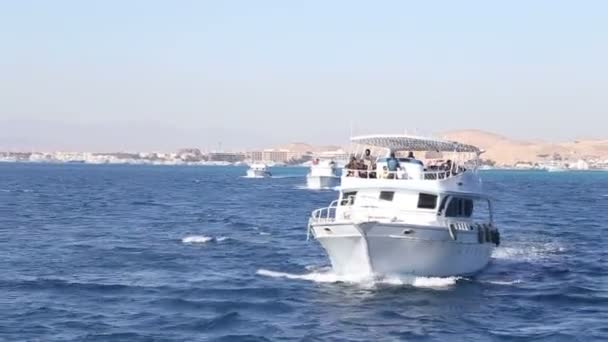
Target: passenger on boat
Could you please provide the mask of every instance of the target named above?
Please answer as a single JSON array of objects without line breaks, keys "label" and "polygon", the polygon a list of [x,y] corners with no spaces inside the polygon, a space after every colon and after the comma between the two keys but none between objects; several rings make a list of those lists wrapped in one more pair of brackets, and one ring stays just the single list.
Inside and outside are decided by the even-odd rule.
[{"label": "passenger on boat", "polygon": [[388,177],[388,170],[387,166],[383,166],[382,172],[379,174],[379,178],[383,179],[387,179]]},{"label": "passenger on boat", "polygon": [[443,166],[444,171],[445,170],[448,177],[451,175],[453,166],[452,161],[449,159],[448,159]]},{"label": "passenger on boat", "polygon": [[376,166],[374,162],[374,159],[371,154],[371,150],[370,149],[366,149],[363,156],[359,162],[360,164],[360,170],[364,170],[361,172],[359,172],[360,177],[365,178],[376,178],[376,172],[374,172]]},{"label": "passenger on boat", "polygon": [[345,167],[347,171],[347,176],[355,176],[355,170],[359,169],[359,164],[356,157],[354,156],[352,156],[350,161],[349,162]]},{"label": "passenger on boat", "polygon": [[362,159],[362,161],[368,169],[371,169],[372,163],[373,165],[373,160],[371,155],[371,151],[370,149],[366,149],[364,155]]},{"label": "passenger on boat", "polygon": [[387,166],[389,173],[387,178],[390,179],[396,179],[396,174],[399,169],[400,169],[400,165],[398,160],[395,156],[395,152],[391,152],[389,158],[387,158]]},{"label": "passenger on boat", "polygon": [[415,163],[424,166],[424,163],[421,161],[415,158],[414,154],[411,150],[408,154],[407,161],[411,163]]}]

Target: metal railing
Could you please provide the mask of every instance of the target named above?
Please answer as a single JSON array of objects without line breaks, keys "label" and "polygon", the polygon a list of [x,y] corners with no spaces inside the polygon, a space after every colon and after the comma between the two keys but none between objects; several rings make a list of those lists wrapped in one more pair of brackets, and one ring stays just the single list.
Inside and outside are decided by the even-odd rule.
[{"label": "metal railing", "polygon": [[404,170],[392,171],[377,170],[369,169],[371,170],[349,169],[343,169],[343,174],[347,177],[371,179],[385,179],[408,180],[443,180],[460,174],[467,171],[466,169],[462,169],[457,172],[448,170],[430,171],[424,171],[420,173],[420,177],[414,177],[410,175]]},{"label": "metal railing", "polygon": [[325,223],[330,223],[336,221],[336,210],[338,207],[338,200],[335,200],[330,203],[330,206],[317,209],[312,212],[309,221],[309,226],[314,223],[314,224]]}]

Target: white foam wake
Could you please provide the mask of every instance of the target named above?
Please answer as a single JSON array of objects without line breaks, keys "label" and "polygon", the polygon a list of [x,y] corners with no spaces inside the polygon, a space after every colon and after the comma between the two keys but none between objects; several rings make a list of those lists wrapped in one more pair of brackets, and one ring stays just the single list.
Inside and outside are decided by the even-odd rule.
[{"label": "white foam wake", "polygon": [[518,279],[511,281],[501,281],[495,280],[497,281],[487,281],[487,283],[498,285],[511,285],[518,284],[522,283],[522,280]]},{"label": "white foam wake", "polygon": [[492,257],[496,259],[516,260],[523,261],[533,261],[545,259],[565,251],[567,249],[556,243],[532,243],[527,246],[516,246],[510,247],[508,246],[496,248],[492,253]]},{"label": "white foam wake", "polygon": [[260,269],[256,273],[263,276],[278,278],[283,278],[295,280],[304,280],[319,283],[340,283],[338,282],[360,285],[366,287],[374,287],[378,285],[386,285],[403,286],[407,285],[422,288],[443,288],[455,285],[459,277],[426,277],[412,276],[406,277],[400,276],[380,277],[376,277],[364,274],[338,275],[330,271],[313,272],[305,274],[295,274],[273,271],[264,269]]},{"label": "white foam wake", "polygon": [[182,242],[186,244],[199,244],[206,243],[213,240],[213,238],[208,236],[200,235],[195,235],[191,236],[187,236],[183,238],[182,237]]},{"label": "white foam wake", "polygon": [[256,272],[259,275],[277,278],[281,278],[303,280],[311,281],[319,283],[333,283],[340,282],[355,283],[359,283],[372,279],[368,276],[364,275],[360,275],[340,276],[335,274],[331,272],[313,272],[306,274],[295,274],[280,272],[273,271],[264,269],[261,269]]},{"label": "white foam wake", "polygon": [[202,235],[190,235],[192,236],[187,236],[181,239],[182,243],[187,244],[202,244],[213,241],[217,242],[221,242],[229,239],[229,237],[213,237]]}]

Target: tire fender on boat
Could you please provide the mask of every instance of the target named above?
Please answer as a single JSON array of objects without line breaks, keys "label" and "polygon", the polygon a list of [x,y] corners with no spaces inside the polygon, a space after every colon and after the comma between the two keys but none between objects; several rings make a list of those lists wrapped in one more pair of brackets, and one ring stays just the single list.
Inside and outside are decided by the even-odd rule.
[{"label": "tire fender on boat", "polygon": [[491,232],[489,227],[487,226],[489,225],[484,224],[485,240],[485,242],[492,242]]}]

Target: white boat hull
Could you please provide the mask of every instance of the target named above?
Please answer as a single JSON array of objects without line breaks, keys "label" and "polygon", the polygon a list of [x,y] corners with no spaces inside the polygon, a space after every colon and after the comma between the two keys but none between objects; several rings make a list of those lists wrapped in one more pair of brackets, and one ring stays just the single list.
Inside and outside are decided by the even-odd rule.
[{"label": "white boat hull", "polygon": [[339,185],[340,178],[336,176],[315,176],[307,175],[307,187],[310,189],[332,189]]},{"label": "white boat hull", "polygon": [[495,244],[484,241],[480,243],[477,231],[456,230],[456,241],[452,238],[448,229],[444,227],[426,227],[387,223],[368,222],[359,224],[346,223],[311,226],[312,232],[328,254],[332,267],[337,274],[357,274],[377,276],[396,275],[434,276],[441,277],[474,274],[483,269],[489,262]]},{"label": "white boat hull", "polygon": [[264,178],[271,177],[271,173],[267,171],[261,170],[254,170],[251,169],[247,170],[247,177],[250,178]]}]

